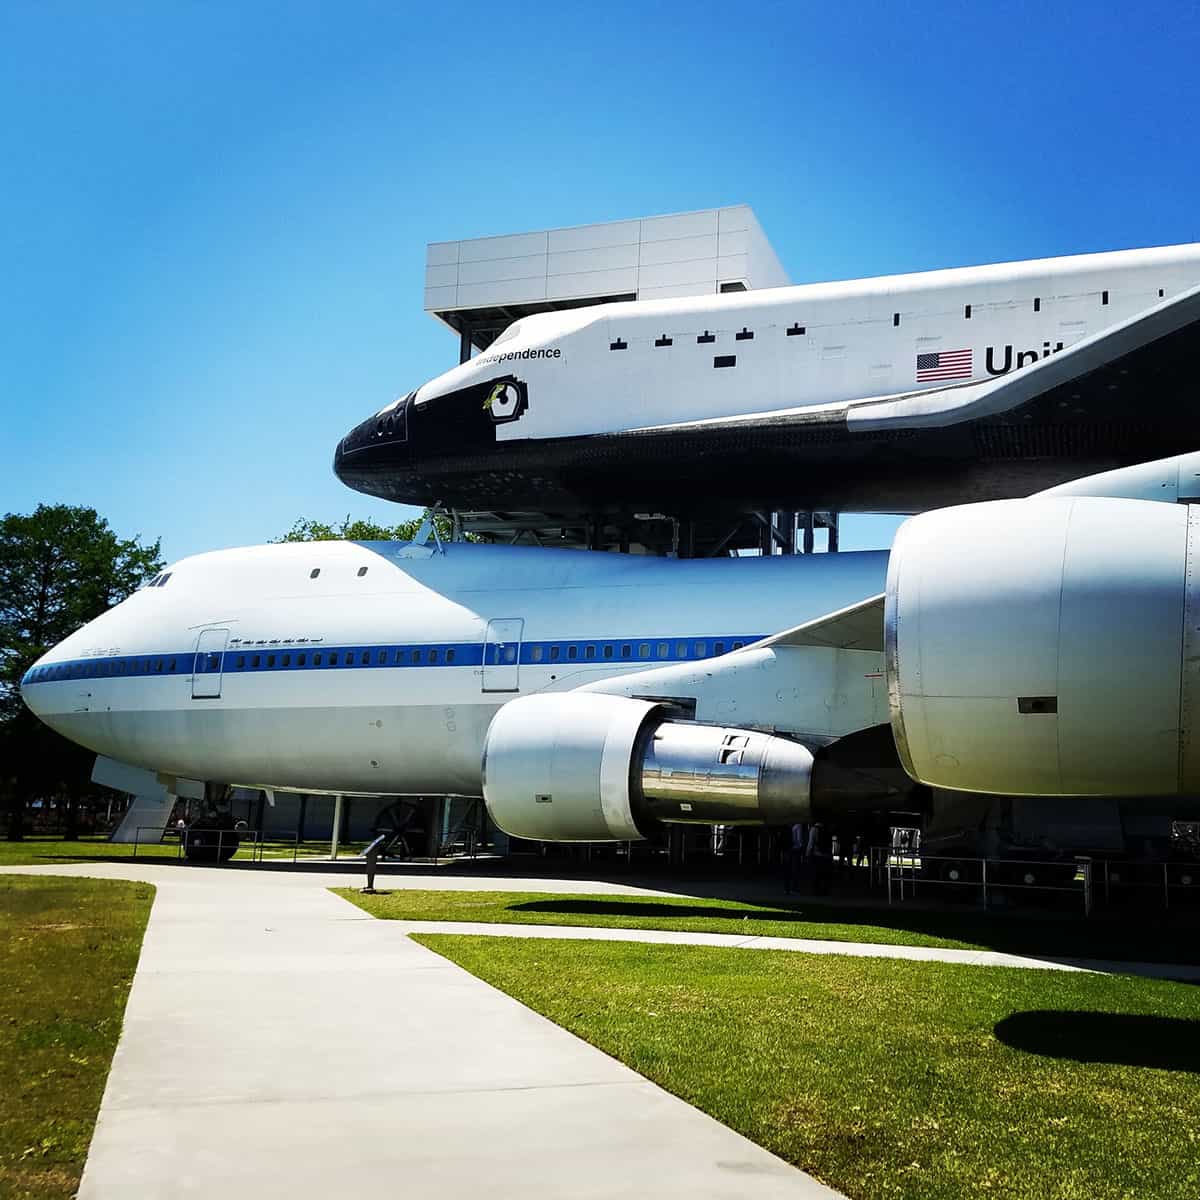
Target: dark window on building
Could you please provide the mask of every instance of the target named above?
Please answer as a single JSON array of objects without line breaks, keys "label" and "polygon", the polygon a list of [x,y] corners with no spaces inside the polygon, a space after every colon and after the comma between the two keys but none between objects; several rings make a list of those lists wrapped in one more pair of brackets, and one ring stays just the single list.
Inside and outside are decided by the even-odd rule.
[{"label": "dark window on building", "polygon": [[622,339],[618,339],[610,343],[610,351],[620,351],[628,348],[628,343]]},{"label": "dark window on building", "polygon": [[964,306],[964,319],[970,319],[972,314],[972,306],[968,304]]},{"label": "dark window on building", "polygon": [[714,335],[707,330],[705,330],[703,334],[697,337],[697,344],[709,344],[714,343],[716,339]]},{"label": "dark window on building", "polygon": [[722,282],[719,286],[719,290],[720,294],[743,292],[747,290],[745,283],[741,281]]},{"label": "dark window on building", "polygon": [[743,327],[743,329],[735,335],[735,340],[740,341],[749,340],[753,340],[755,335],[753,331],[749,331],[747,327]]},{"label": "dark window on building", "polygon": [[1101,299],[1102,305],[1108,305],[1109,301],[1109,294],[1108,290],[1103,290],[1101,294]]},{"label": "dark window on building", "polygon": [[806,327],[798,324],[794,324],[786,329],[787,336],[803,336],[806,332]]},{"label": "dark window on building", "polygon": [[654,345],[657,348],[669,347],[673,345],[673,339],[665,335],[663,335],[655,340]]},{"label": "dark window on building", "polygon": [[898,312],[894,312],[893,317],[893,327],[899,327],[900,323],[901,314]]},{"label": "dark window on building", "polygon": [[1033,312],[1040,312],[1041,302],[1039,297],[1035,297],[1033,301]]},{"label": "dark window on building", "polygon": [[363,577],[367,574],[368,568],[365,566],[358,568],[357,575],[359,577]]},{"label": "dark window on building", "polygon": [[319,577],[320,573],[320,568],[313,568],[310,572],[310,579],[315,579]]},{"label": "dark window on building", "polygon": [[714,357],[713,364],[714,368],[719,368],[732,367],[736,366],[736,355],[721,355]]}]

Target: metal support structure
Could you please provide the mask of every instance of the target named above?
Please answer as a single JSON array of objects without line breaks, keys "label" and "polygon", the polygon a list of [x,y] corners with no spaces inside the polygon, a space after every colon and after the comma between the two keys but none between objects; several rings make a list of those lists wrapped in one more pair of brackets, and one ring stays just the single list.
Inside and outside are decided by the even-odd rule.
[{"label": "metal support structure", "polygon": [[467,362],[471,358],[473,349],[472,336],[472,327],[465,322],[460,333],[460,365]]},{"label": "metal support structure", "polygon": [[828,513],[828,538],[827,551],[831,553],[839,551],[839,514],[835,512]]},{"label": "metal support structure", "polygon": [[337,859],[340,841],[343,815],[343,802],[345,797],[339,792],[335,797],[332,834],[331,839],[331,851],[330,856],[333,861]]},{"label": "metal support structure", "polygon": [[810,511],[805,511],[800,514],[802,537],[802,553],[807,554],[812,554],[814,550],[814,514]]}]

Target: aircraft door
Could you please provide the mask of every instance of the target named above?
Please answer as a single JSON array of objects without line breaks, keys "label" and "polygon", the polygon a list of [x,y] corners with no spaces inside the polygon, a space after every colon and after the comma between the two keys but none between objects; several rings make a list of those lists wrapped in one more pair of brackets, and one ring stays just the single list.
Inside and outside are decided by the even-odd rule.
[{"label": "aircraft door", "polygon": [[230,631],[223,629],[209,629],[201,632],[198,639],[194,660],[192,682],[192,698],[220,698],[223,667],[223,657]]},{"label": "aircraft door", "polygon": [[487,627],[484,649],[482,679],[482,692],[515,692],[519,690],[519,664],[523,625],[523,618],[499,618],[490,620]]}]

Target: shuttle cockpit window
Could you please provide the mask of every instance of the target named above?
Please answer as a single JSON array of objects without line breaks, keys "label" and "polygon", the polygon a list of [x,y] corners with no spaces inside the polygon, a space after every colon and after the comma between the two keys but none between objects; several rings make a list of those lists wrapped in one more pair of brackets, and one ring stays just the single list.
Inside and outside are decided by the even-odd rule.
[{"label": "shuttle cockpit window", "polygon": [[500,334],[491,345],[495,346],[513,340],[518,336],[521,327],[519,322],[511,325]]}]

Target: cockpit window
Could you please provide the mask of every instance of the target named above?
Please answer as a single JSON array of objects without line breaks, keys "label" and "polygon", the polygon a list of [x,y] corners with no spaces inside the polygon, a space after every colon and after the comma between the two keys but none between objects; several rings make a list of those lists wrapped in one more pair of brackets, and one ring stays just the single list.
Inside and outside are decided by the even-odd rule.
[{"label": "cockpit window", "polygon": [[521,324],[518,322],[511,325],[500,334],[491,345],[498,345],[516,338],[520,332]]}]

